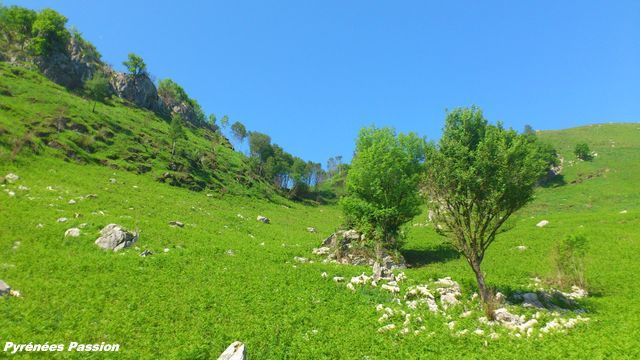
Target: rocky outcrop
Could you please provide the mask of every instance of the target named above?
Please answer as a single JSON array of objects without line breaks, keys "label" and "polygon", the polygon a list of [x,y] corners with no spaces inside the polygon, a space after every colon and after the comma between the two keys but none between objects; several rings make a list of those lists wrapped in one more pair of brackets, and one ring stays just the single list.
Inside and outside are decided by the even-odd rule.
[{"label": "rocky outcrop", "polygon": [[361,242],[365,240],[365,235],[355,230],[339,230],[328,237],[324,240],[320,247],[312,250],[315,255],[326,256],[325,263],[338,263],[343,264],[377,266],[374,269],[374,276],[383,277],[385,273],[395,269],[402,269],[407,267],[404,258],[399,254],[393,253],[385,249],[382,250],[379,261],[374,251],[361,246]]},{"label": "rocky outcrop", "polygon": [[96,56],[94,51],[88,51],[89,44],[84,43],[73,36],[69,41],[67,48],[54,51],[49,55],[36,58],[35,63],[43,74],[48,78],[58,84],[70,89],[76,89],[82,87],[84,82],[92,77],[96,70],[103,66],[100,60]]},{"label": "rocky outcrop", "polygon": [[153,111],[162,112],[163,110],[161,103],[158,96],[157,89],[154,83],[146,74],[136,76],[115,72],[111,74],[110,83],[116,95],[119,97],[129,101],[137,106],[148,109]]},{"label": "rocky outcrop", "polygon": [[110,224],[101,229],[101,235],[95,242],[100,248],[116,252],[132,245],[138,238],[138,234],[129,232],[124,229],[120,226],[116,224]]}]

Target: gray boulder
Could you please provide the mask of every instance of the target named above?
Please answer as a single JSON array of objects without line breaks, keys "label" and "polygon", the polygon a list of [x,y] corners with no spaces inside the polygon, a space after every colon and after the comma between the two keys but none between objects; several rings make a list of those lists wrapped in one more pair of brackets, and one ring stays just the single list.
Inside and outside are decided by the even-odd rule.
[{"label": "gray boulder", "polygon": [[46,77],[60,85],[71,89],[82,88],[83,82],[91,78],[97,69],[103,65],[97,57],[95,51],[91,51],[86,47],[91,45],[82,42],[73,36],[69,41],[66,49],[57,50],[46,56],[37,58],[35,61],[40,70]]},{"label": "gray boulder", "polygon": [[116,252],[132,245],[138,238],[138,234],[129,232],[124,229],[120,226],[116,224],[110,224],[101,229],[101,235],[95,242],[100,248]]},{"label": "gray boulder", "polygon": [[259,221],[263,223],[268,224],[270,223],[270,219],[264,216],[260,215],[257,217],[257,221]]},{"label": "gray boulder", "polygon": [[11,290],[11,288],[8,284],[1,280],[0,281],[0,296],[2,296],[6,294],[9,294]]},{"label": "gray boulder", "polygon": [[137,106],[156,111],[161,111],[162,107],[158,96],[156,87],[151,79],[146,75],[132,76],[127,74],[115,72],[111,77],[110,82],[117,96],[129,101]]},{"label": "gray boulder", "polygon": [[246,353],[245,346],[242,342],[236,341],[230,345],[220,356],[217,360],[246,360]]}]

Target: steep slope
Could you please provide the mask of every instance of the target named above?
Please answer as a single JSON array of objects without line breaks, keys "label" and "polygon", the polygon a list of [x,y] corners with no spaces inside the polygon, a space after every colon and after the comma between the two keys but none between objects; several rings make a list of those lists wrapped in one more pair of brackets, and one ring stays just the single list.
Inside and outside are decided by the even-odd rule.
[{"label": "steep slope", "polygon": [[113,98],[106,103],[98,103],[93,113],[93,102],[73,94],[34,71],[0,62],[0,160],[5,161],[32,161],[32,156],[53,156],[77,163],[92,163],[139,173],[145,173],[161,181],[195,190],[209,188],[222,193],[251,194],[262,197],[275,195],[271,187],[252,176],[246,158],[232,149],[228,141],[218,133],[204,127],[184,126],[185,137],[177,139],[175,155],[172,155],[173,143],[169,122],[152,112],[132,106],[118,98]]}]

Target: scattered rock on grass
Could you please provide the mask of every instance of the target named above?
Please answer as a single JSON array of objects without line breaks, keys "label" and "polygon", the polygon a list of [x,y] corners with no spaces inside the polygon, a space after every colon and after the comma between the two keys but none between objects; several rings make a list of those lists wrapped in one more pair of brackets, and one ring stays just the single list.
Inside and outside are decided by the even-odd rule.
[{"label": "scattered rock on grass", "polygon": [[544,220],[540,221],[540,222],[536,224],[536,226],[541,228],[544,227],[549,224],[549,221],[545,220]]},{"label": "scattered rock on grass", "polygon": [[257,221],[261,222],[265,224],[269,224],[270,223],[270,219],[264,216],[260,215],[257,217]]},{"label": "scattered rock on grass", "polygon": [[527,250],[527,247],[523,245],[519,245],[521,246],[517,246],[516,249],[520,251],[524,251]]},{"label": "scattered rock on grass", "polygon": [[230,345],[220,356],[217,360],[246,360],[246,353],[245,346],[242,342],[236,341]]},{"label": "scattered rock on grass", "polygon": [[64,235],[66,237],[76,237],[80,236],[80,229],[78,228],[71,228],[67,230]]},{"label": "scattered rock on grass", "polygon": [[20,177],[17,175],[13,173],[10,173],[6,175],[5,174],[4,181],[8,183],[13,183],[18,180],[19,180]]},{"label": "scattered rock on grass", "polygon": [[11,291],[11,287],[6,283],[4,281],[0,280],[0,296],[2,296],[9,293]]},{"label": "scattered rock on grass", "polygon": [[150,256],[153,255],[153,252],[149,250],[146,249],[140,253],[139,256],[144,257]]},{"label": "scattered rock on grass", "polygon": [[171,221],[170,220],[169,225],[175,227],[180,227],[180,228],[184,227],[184,223],[183,223],[179,221]]},{"label": "scattered rock on grass", "polygon": [[58,221],[56,222],[61,223],[66,222],[69,220],[65,217],[62,217],[56,220]]},{"label": "scattered rock on grass", "polygon": [[110,224],[101,229],[101,235],[95,242],[100,248],[116,252],[132,245],[138,238],[138,234],[130,232],[124,229],[120,225],[114,224]]},{"label": "scattered rock on grass", "polygon": [[307,231],[311,233],[316,233],[317,231],[315,227],[307,227]]}]

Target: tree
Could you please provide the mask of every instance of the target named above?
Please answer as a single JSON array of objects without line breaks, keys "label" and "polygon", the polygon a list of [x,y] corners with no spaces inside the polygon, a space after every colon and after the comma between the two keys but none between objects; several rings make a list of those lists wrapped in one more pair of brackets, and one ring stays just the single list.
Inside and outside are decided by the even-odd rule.
[{"label": "tree", "polygon": [[226,129],[228,127],[229,123],[229,117],[226,115],[224,115],[221,119],[220,123],[222,128]]},{"label": "tree", "polygon": [[32,32],[33,40],[31,46],[35,55],[40,56],[46,56],[56,49],[64,49],[68,41],[70,35],[65,26],[67,21],[66,17],[51,9],[44,9],[38,13],[32,25]]},{"label": "tree", "polygon": [[535,184],[546,172],[547,163],[544,155],[539,152],[539,147],[526,136],[503,128],[501,124],[490,126],[478,107],[456,109],[447,114],[445,126],[439,144],[427,146],[424,179],[422,192],[426,198],[431,221],[439,233],[446,236],[455,249],[463,255],[475,274],[481,298],[488,316],[493,316],[491,305],[492,293],[486,286],[481,264],[487,250],[494,241],[498,232],[511,215],[532,199]]},{"label": "tree", "polygon": [[346,181],[347,195],[340,201],[347,224],[356,228],[366,234],[367,238],[375,242],[376,250],[378,257],[383,246],[392,246],[396,244],[395,239],[400,227],[419,213],[420,199],[418,193],[419,174],[424,157],[425,140],[413,133],[397,135],[393,129],[369,127],[361,129],[356,145],[355,154]]},{"label": "tree", "polygon": [[128,53],[128,59],[125,61],[123,63],[130,75],[131,75],[135,78],[144,74],[146,74],[147,68],[145,63],[143,59],[139,56],[134,53]]},{"label": "tree", "polygon": [[28,39],[31,37],[33,24],[37,17],[37,13],[32,10],[17,6],[3,7],[0,4],[0,32],[4,37],[7,43],[19,43],[21,51],[23,49]]},{"label": "tree", "polygon": [[242,143],[247,136],[247,132],[246,128],[243,124],[238,121],[237,121],[232,124],[231,129],[232,132],[234,137],[241,143]]},{"label": "tree", "polygon": [[180,115],[173,116],[171,121],[169,134],[172,141],[172,158],[175,154],[176,144],[178,140],[182,139],[186,137],[183,127],[183,121]]},{"label": "tree", "polygon": [[209,115],[208,120],[209,125],[213,128],[215,127],[217,119],[215,115],[213,113]]},{"label": "tree", "polygon": [[103,102],[110,96],[111,92],[111,88],[108,80],[103,73],[97,72],[93,76],[90,80],[86,81],[85,85],[85,90],[90,98],[94,101],[92,109],[92,112],[95,112],[95,106],[98,101]]},{"label": "tree", "polygon": [[579,159],[587,161],[592,159],[592,157],[590,149],[587,143],[577,143],[574,149],[574,153]]},{"label": "tree", "polygon": [[536,133],[532,126],[528,125],[530,124],[525,124],[524,128],[524,132],[522,132],[526,135],[535,135]]}]

